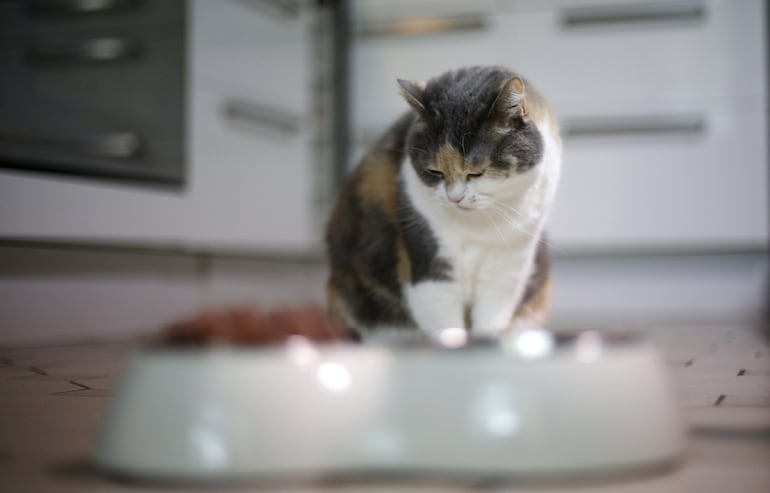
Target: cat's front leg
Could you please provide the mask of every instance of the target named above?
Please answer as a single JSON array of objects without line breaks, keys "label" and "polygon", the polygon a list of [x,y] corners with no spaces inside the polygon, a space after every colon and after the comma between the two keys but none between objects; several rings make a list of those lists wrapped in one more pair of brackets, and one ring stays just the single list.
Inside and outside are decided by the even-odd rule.
[{"label": "cat's front leg", "polygon": [[478,270],[471,310],[471,328],[475,334],[492,335],[498,335],[509,328],[517,305],[523,294],[530,271],[532,255],[528,252],[522,252],[514,254],[498,252],[489,254],[481,263]]},{"label": "cat's front leg", "polygon": [[428,332],[448,328],[465,328],[462,292],[460,285],[454,281],[425,281],[410,285],[405,290],[406,301],[412,316],[420,330]]}]

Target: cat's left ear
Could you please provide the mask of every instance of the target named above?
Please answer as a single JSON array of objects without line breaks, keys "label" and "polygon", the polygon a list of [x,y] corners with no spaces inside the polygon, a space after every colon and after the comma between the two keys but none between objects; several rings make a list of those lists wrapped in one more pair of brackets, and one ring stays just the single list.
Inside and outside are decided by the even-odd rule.
[{"label": "cat's left ear", "polygon": [[501,88],[490,110],[490,116],[496,114],[508,118],[523,118],[527,116],[526,91],[524,80],[517,76],[515,76],[506,81]]},{"label": "cat's left ear", "polygon": [[424,90],[425,92],[425,84],[412,82],[401,79],[396,79],[401,89],[401,93],[404,98],[415,111],[420,115],[424,115],[426,110],[426,106],[424,101],[425,97]]}]

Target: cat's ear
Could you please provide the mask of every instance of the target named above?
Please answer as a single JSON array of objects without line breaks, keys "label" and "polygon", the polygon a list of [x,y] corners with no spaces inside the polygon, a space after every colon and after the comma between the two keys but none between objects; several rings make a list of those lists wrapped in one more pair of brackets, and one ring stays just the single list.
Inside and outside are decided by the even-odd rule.
[{"label": "cat's ear", "polygon": [[526,98],[526,90],[524,80],[517,76],[514,76],[506,81],[502,86],[490,110],[489,116],[495,114],[507,118],[522,118],[527,116]]},{"label": "cat's ear", "polygon": [[426,109],[424,98],[425,100],[425,84],[412,82],[401,79],[396,79],[401,89],[401,94],[410,106],[421,115],[425,113]]}]

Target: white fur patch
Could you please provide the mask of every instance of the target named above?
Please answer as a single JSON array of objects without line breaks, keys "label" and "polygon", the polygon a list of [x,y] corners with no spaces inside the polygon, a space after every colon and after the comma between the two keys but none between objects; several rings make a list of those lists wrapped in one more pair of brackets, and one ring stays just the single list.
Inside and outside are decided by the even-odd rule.
[{"label": "white fur patch", "polygon": [[427,281],[405,287],[405,294],[412,316],[420,329],[427,331],[433,331],[448,328],[461,328],[465,327],[464,318],[463,296],[458,283],[454,282],[432,281]]}]

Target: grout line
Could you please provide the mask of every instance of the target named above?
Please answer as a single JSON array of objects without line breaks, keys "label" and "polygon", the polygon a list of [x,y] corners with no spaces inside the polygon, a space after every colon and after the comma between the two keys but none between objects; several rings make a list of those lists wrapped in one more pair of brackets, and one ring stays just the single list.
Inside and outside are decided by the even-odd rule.
[{"label": "grout line", "polygon": [[88,386],[77,382],[73,380],[68,380],[69,383],[79,387],[83,390],[92,390],[92,388]]},{"label": "grout line", "polygon": [[28,369],[33,372],[39,375],[46,376],[50,375],[45,371],[35,366],[30,366]]}]

